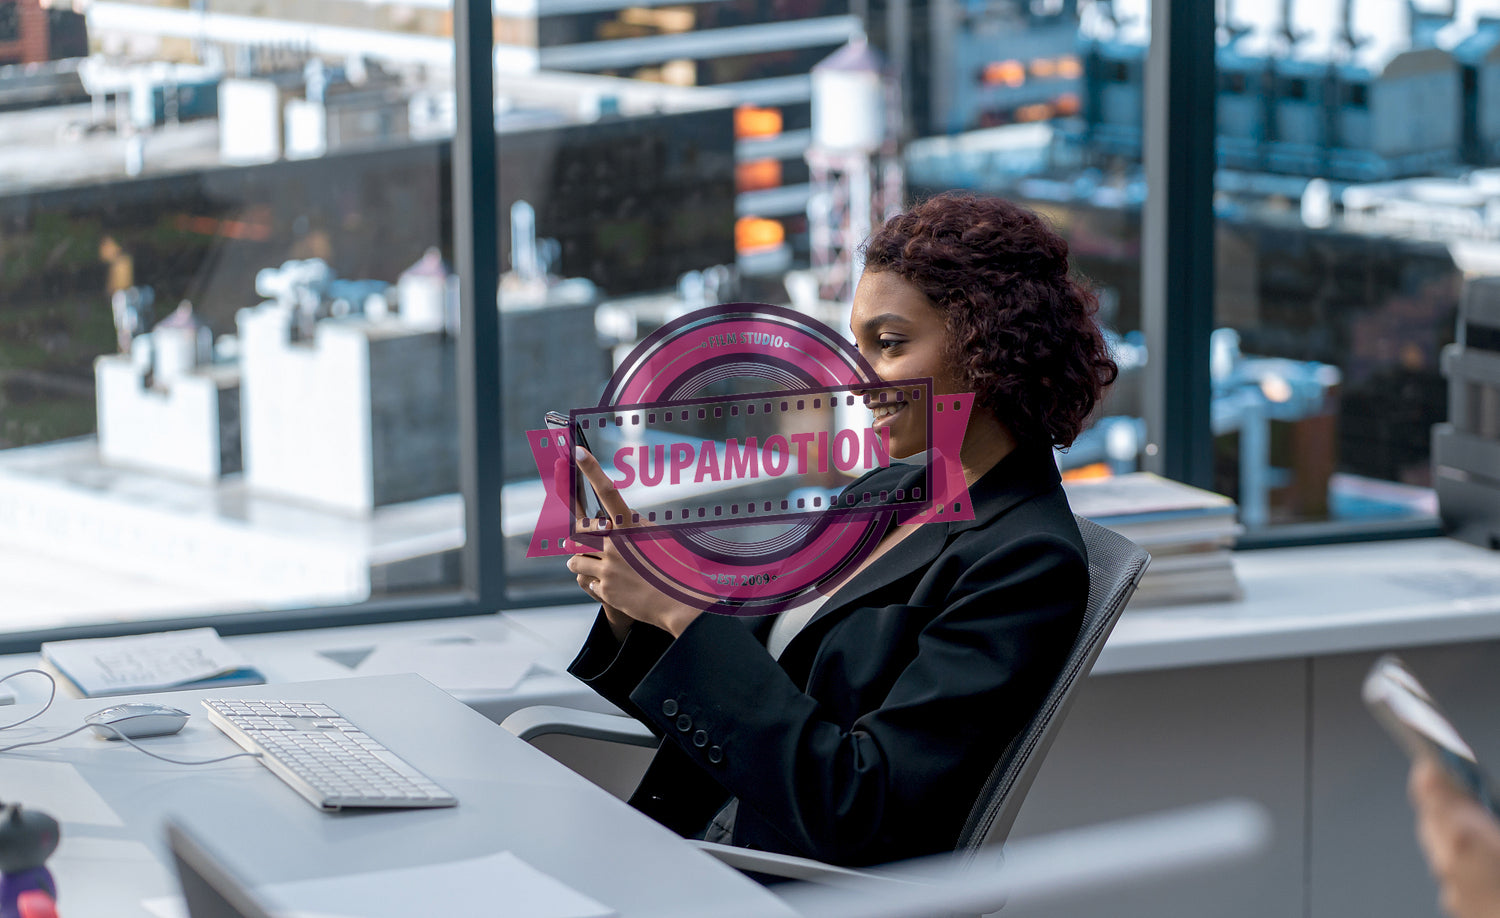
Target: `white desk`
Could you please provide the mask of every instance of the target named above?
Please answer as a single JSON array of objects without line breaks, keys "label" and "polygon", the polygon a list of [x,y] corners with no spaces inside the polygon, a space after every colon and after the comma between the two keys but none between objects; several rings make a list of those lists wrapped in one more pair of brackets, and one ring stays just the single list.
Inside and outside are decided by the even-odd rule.
[{"label": "white desk", "polygon": [[[532,655],[532,666],[518,684],[504,689],[455,688],[445,682],[445,672],[424,672],[420,674],[497,723],[517,709],[535,704],[555,704],[618,714],[618,710],[565,672],[592,623],[594,607],[572,606],[502,614],[233,636],[226,640],[244,653],[274,683],[360,677],[362,673],[353,664],[379,645],[389,642],[471,642]],[[38,677],[24,677],[7,684],[23,702],[45,700],[47,684]],[[0,675],[40,665],[39,654],[0,655]],[[5,708],[0,706],[0,720],[5,719]]]},{"label": "white desk", "polygon": [[[0,787],[26,790],[5,795],[63,818],[63,843],[49,864],[58,882],[60,911],[70,918],[126,918],[146,915],[140,900],[176,893],[161,833],[162,820],[170,814],[209,841],[243,876],[255,883],[288,881],[463,859],[508,850],[527,863],[617,911],[622,918],[664,915],[688,903],[722,903],[766,915],[789,914],[765,889],[687,845],[675,835],[591,785],[423,680],[408,675],[170,694],[169,702],[197,712],[196,698],[207,695],[320,700],[329,703],[454,793],[461,803],[453,809],[320,813],[253,759],[193,767],[166,764],[86,732],[54,744],[0,755]],[[192,758],[224,754],[237,748],[198,713],[180,735],[149,741],[161,754]],[[63,732],[106,701],[61,701],[41,719],[6,733],[11,742]],[[477,904],[467,915],[494,914],[504,891],[496,890],[496,900]],[[71,780],[70,764],[88,785]]]},{"label": "white desk", "polygon": [[539,704],[556,704],[609,713],[619,713],[615,707],[566,673],[566,667],[576,654],[592,622],[596,607],[580,605],[471,617],[241,636],[228,639],[261,667],[270,682],[341,678],[360,675],[346,663],[379,644],[394,641],[474,641],[506,651],[532,652],[535,663],[517,685],[503,690],[454,689],[441,671],[420,674],[498,723],[518,708]]},{"label": "white desk", "polygon": [[[1276,820],[1274,852],[1232,897],[1222,888],[1203,891],[1205,900],[1237,903],[1236,916],[1301,915],[1316,918],[1435,915],[1434,893],[1411,837],[1411,817],[1403,796],[1404,759],[1358,704],[1357,681],[1376,651],[1399,648],[1449,708],[1485,760],[1500,761],[1500,554],[1446,538],[1245,552],[1234,560],[1247,597],[1238,602],[1127,610],[1079,698],[1016,824],[1015,838],[1234,795],[1249,795],[1267,806]],[[550,703],[609,710],[599,697],[562,672],[593,620],[593,607],[577,605],[468,618],[232,638],[275,680],[348,677],[356,672],[326,656],[393,639],[535,640],[539,663],[513,690],[455,694],[495,721],[528,704]],[[20,669],[35,657],[0,657],[0,670]],[[35,685],[22,685],[22,697],[35,697]],[[1121,901],[1119,918],[1136,913]]]},{"label": "white desk", "polygon": [[1246,597],[1241,601],[1127,610],[1097,662],[1094,673],[1103,674],[1302,657],[1398,647],[1500,639],[1500,554],[1452,539],[1434,538],[1240,552],[1233,560]]}]

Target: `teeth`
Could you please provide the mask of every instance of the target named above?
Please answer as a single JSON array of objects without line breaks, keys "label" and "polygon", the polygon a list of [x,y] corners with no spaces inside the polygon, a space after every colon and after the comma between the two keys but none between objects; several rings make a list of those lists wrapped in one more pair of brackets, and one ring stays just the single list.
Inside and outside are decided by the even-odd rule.
[{"label": "teeth", "polygon": [[890,416],[896,413],[906,406],[904,402],[898,402],[887,404],[877,404],[870,406],[873,416],[878,419]]}]

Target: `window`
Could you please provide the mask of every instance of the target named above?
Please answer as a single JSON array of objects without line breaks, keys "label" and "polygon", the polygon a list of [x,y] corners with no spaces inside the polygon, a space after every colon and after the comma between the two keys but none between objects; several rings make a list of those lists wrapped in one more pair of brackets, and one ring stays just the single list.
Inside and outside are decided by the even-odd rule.
[{"label": "window", "polygon": [[[459,475],[451,178],[452,84],[451,39],[416,8],[400,43],[390,22],[352,22],[326,35],[332,47],[243,44],[216,17],[237,15],[217,5],[204,16],[143,1],[118,17],[106,9],[87,21],[88,58],[55,56],[60,43],[22,34],[28,67],[0,71],[0,254],[0,554],[9,632],[207,616],[272,621],[283,611],[458,600],[465,525]],[[301,36],[304,22],[354,9],[345,4],[296,4],[263,11],[264,28]],[[62,32],[74,22],[38,15],[36,0],[0,4],[25,27]],[[364,43],[370,55],[352,57],[338,41]]]},{"label": "window", "polygon": [[[1474,170],[1496,163],[1469,111],[1485,110],[1477,81],[1463,82],[1460,60],[1485,41],[1485,35],[1456,22],[1435,32],[1400,25],[1393,34],[1413,37],[1348,55],[1338,22],[1290,37],[1271,16],[1264,21],[1240,30],[1219,52],[1239,69],[1273,74],[1273,91],[1250,106],[1219,96],[1214,371],[1215,399],[1239,408],[1214,415],[1215,484],[1240,501],[1242,521],[1259,532],[1288,523],[1345,524],[1347,533],[1366,523],[1429,525],[1437,510],[1431,456],[1432,426],[1448,419],[1448,384],[1442,372],[1442,350],[1455,339],[1455,321],[1466,278],[1495,273],[1500,267],[1482,254],[1495,246],[1479,215],[1492,193],[1480,190]],[[1362,35],[1390,23],[1362,21],[1355,5],[1351,32]]]},{"label": "window", "polygon": [[21,37],[20,6],[18,2],[0,3],[0,41],[5,43],[18,41]]},{"label": "window", "polygon": [[[1130,470],[1202,449],[1203,483],[1235,496],[1256,533],[1287,523],[1432,522],[1429,431],[1448,411],[1440,364],[1467,277],[1491,274],[1493,190],[1468,170],[1495,166],[1490,33],[1419,29],[1429,47],[1357,55],[1338,66],[1303,51],[1328,43],[1267,24],[1220,23],[1217,53],[1215,232],[1169,241],[1172,251],[1214,257],[1214,295],[1171,299],[1158,329],[1142,298],[1148,94],[1150,4],[1002,1],[939,17],[931,3],[713,0],[659,6],[598,3],[537,12],[501,3],[493,34],[464,27],[469,10],[410,3],[215,2],[204,14],[157,0],[92,5],[82,14],[37,0],[0,1],[0,63],[0,151],[0,575],[15,635],[209,617],[226,628],[268,627],[289,617],[411,616],[571,598],[560,563],[524,557],[542,483],[523,436],[547,411],[587,406],[635,343],[693,305],[737,299],[787,304],[798,296],[786,273],[850,258],[827,237],[819,194],[850,176],[812,157],[811,69],[863,33],[895,73],[902,142],[872,152],[871,191],[900,168],[908,196],[958,186],[1010,195],[1045,212],[1069,240],[1076,266],[1096,284],[1124,371],[1095,429],[1063,458],[1064,468]],[[1174,436],[1148,443],[1147,334],[1193,327],[1188,349],[1156,355],[1174,397],[1202,401],[1171,422]],[[453,77],[454,48],[471,41],[494,94],[467,107]],[[1176,141],[1164,192],[1206,167],[1207,149]],[[1170,37],[1174,54],[1213,40],[1214,28],[1182,23]],[[243,15],[298,42],[235,33]],[[317,358],[322,339],[353,363]],[[838,302],[847,286],[803,303]]]}]

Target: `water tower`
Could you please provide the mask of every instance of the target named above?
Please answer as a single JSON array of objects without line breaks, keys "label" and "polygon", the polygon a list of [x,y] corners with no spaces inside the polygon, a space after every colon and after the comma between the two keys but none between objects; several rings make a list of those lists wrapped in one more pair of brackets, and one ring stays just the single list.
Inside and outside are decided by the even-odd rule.
[{"label": "water tower", "polygon": [[855,251],[877,224],[901,209],[903,182],[899,159],[900,107],[894,77],[879,54],[860,35],[812,68],[812,142],[806,153],[812,188],[807,208],[812,266],[819,280],[821,299],[849,303],[863,264]]}]

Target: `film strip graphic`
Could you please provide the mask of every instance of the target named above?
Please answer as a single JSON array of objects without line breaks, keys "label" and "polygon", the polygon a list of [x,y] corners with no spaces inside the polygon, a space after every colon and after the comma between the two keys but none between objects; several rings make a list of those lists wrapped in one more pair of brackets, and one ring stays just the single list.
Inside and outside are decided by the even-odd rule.
[{"label": "film strip graphic", "polygon": [[[716,441],[703,439],[639,445],[616,452],[616,469],[624,468],[634,481],[651,488],[681,486],[690,476],[695,487],[710,491],[756,482],[801,485],[806,475],[837,472],[856,476],[891,465],[888,431],[872,427],[779,433]],[[573,411],[570,416],[584,431],[617,428],[649,430],[659,425],[758,418],[775,425],[807,412],[825,412],[841,402],[845,407],[863,406],[864,398],[852,386],[719,397],[616,408]],[[932,505],[932,490],[925,474],[908,487],[882,493],[844,494],[842,502],[817,496],[731,502],[708,496],[681,501],[681,507],[615,518],[616,526],[651,523],[668,532],[674,529],[702,530],[706,526],[737,522],[794,522],[831,511],[839,518],[893,508],[924,509]],[[931,403],[930,381],[901,381],[896,388],[881,391],[882,400]],[[926,436],[931,443],[933,425],[929,414]]]},{"label": "film strip graphic", "polygon": [[[641,575],[668,595],[713,610],[765,615],[797,602],[867,556],[891,523],[928,523],[973,518],[958,456],[972,403],[972,395],[933,396],[930,378],[799,389],[575,409],[569,418],[585,436],[613,432],[627,445],[599,458],[635,505],[654,508],[617,515],[603,535],[596,527],[580,531],[566,497],[579,482],[562,483],[556,474],[561,459],[572,478],[581,475],[571,458],[573,444],[566,430],[530,431],[528,437],[544,482],[551,482],[527,556],[569,555],[611,538]],[[855,488],[833,495],[792,493],[805,476],[840,474],[845,480],[891,464],[888,431],[878,427],[807,429],[807,419],[838,417],[833,407],[856,408],[867,403],[908,401],[925,407],[927,449],[921,462],[906,466],[895,487],[865,491]],[[696,425],[747,424],[754,421],[762,435],[714,440],[682,433]],[[724,496],[748,485],[781,490],[778,496]]]}]

